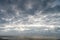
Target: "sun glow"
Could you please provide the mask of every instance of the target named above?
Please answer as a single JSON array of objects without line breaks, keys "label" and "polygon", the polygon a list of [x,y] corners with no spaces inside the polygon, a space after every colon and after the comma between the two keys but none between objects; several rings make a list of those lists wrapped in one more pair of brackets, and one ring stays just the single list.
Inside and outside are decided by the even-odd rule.
[{"label": "sun glow", "polygon": [[[56,27],[53,25],[39,25],[33,24],[27,25],[29,24],[25,25],[21,24],[15,25],[17,24],[12,24],[10,25],[5,25],[6,31],[8,31],[10,30],[10,28],[16,28],[13,30],[23,31],[28,30],[32,30],[29,28],[34,28],[32,29],[37,28],[35,29],[40,28],[44,28],[42,27],[46,28],[45,27],[47,28],[44,30],[53,29]],[[8,29],[9,29],[9,30],[8,30]]]}]

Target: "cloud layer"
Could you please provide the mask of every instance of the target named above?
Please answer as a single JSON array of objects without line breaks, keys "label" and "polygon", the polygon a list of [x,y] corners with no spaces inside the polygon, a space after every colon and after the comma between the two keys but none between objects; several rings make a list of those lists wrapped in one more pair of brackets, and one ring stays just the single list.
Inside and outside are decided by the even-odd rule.
[{"label": "cloud layer", "polygon": [[15,33],[17,34],[15,35],[22,33],[29,33],[34,34],[32,33],[40,34],[44,35],[42,34],[43,32],[45,36],[46,35],[48,34],[49,35],[55,34],[55,35],[60,33],[60,28],[59,30],[60,26],[59,28],[60,24],[60,4],[59,6],[60,2],[59,4],[60,1],[58,0],[0,0],[0,30],[1,34],[0,32],[1,35],[5,34],[5,35],[9,34],[9,33],[13,35]]}]

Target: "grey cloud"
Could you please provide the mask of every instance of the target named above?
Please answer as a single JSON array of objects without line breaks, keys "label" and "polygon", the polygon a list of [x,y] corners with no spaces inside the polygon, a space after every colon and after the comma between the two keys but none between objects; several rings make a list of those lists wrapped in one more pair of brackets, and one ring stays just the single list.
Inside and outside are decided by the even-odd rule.
[{"label": "grey cloud", "polygon": [[5,28],[1,28],[0,26],[0,31],[5,30]]},{"label": "grey cloud", "polygon": [[[43,27],[41,26],[41,29],[35,28],[35,27],[31,27],[30,30],[26,30],[20,33],[24,33],[25,32],[28,33],[28,32],[30,33],[33,32],[32,34],[36,33],[37,35],[39,33],[43,35],[49,35],[49,36],[52,35],[55,31],[58,35],[60,31],[59,30],[57,30],[58,29],[58,27],[54,25],[59,25],[60,26],[60,23],[59,23],[60,22],[60,18],[59,18],[60,17],[60,5],[56,5],[56,6],[52,7],[52,5],[54,4],[55,0],[0,0],[0,24],[3,24],[2,26],[4,27],[5,26],[5,27],[9,25],[10,26],[10,25],[13,25],[12,28],[8,28],[9,30],[7,30],[7,28],[6,29],[5,28],[0,28],[0,30],[7,30],[7,34],[10,34],[10,33],[16,35],[14,33],[19,34],[20,32],[19,30],[15,30],[15,28],[14,27],[15,25],[22,24],[25,25],[25,24],[28,24],[29,25],[29,24],[35,24],[35,25],[40,24],[41,25],[41,24],[44,24],[46,26],[47,25],[48,26],[48,25],[53,25],[54,26],[54,31],[48,28],[47,29],[49,29],[48,31],[44,30],[46,27]],[[1,31],[1,33],[0,34],[2,34],[2,33],[6,33],[6,32],[3,32]],[[29,3],[30,5],[27,5],[28,4],[28,2],[31,2]],[[31,8],[29,8],[29,6],[31,6]],[[55,27],[57,27],[57,29],[55,29]],[[36,12],[38,12],[36,13]],[[1,25],[0,26],[1,27]],[[28,8],[27,8],[28,7]],[[17,26],[16,26],[17,27]],[[20,26],[21,27],[21,26]],[[50,27],[50,26],[49,26]],[[29,29],[29,28],[28,29]],[[38,31],[37,30],[38,30]],[[42,33],[43,33],[43,34]]]}]

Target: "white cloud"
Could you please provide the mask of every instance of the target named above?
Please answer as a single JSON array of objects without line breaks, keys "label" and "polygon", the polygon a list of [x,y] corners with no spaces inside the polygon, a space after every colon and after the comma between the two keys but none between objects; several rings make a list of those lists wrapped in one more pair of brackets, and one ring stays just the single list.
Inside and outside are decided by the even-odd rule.
[{"label": "white cloud", "polygon": [[[12,24],[6,24],[4,25],[8,32],[8,29],[12,30],[10,28],[14,28],[14,30],[23,31],[24,32],[25,30],[31,30],[31,29],[29,29],[29,27],[34,28],[36,27],[36,29],[33,30],[37,30],[37,27],[41,28],[40,27],[46,27],[49,28],[51,31],[55,29],[55,25],[54,24],[51,25],[49,24],[50,22],[49,23],[48,22],[46,22],[48,19],[45,18],[49,17],[50,15],[44,15],[38,12],[36,15],[33,15],[34,16],[30,15],[28,17],[26,17],[27,19],[26,21],[27,23],[26,24],[23,24],[24,22],[23,20],[25,20],[25,19],[20,20],[19,19],[17,21],[15,21],[15,23],[12,23]],[[45,21],[47,24],[45,24]],[[53,15],[51,15],[52,17]],[[21,22],[23,22],[22,24]],[[32,26],[34,26],[32,27]],[[14,19],[15,20],[15,19]],[[46,19],[46,20],[45,19]],[[51,19],[50,19],[51,20]],[[53,21],[52,21],[53,22]],[[17,24],[16,24],[17,23]],[[48,25],[47,24],[48,24]],[[15,27],[15,28],[14,27]],[[28,28],[27,28],[28,27]],[[8,29],[7,28],[8,28]],[[47,30],[47,29],[46,30]]]}]

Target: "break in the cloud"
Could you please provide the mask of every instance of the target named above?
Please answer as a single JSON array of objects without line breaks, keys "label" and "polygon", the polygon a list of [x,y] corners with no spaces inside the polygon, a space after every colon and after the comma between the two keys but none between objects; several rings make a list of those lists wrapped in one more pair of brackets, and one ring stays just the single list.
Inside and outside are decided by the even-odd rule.
[{"label": "break in the cloud", "polygon": [[0,34],[4,35],[3,34],[3,33],[8,34],[9,34],[9,33],[13,35],[16,31],[16,34],[23,33],[33,33],[31,32],[38,34],[42,34],[43,32],[46,36],[46,32],[47,32],[49,36],[51,34],[52,35],[54,33],[58,33],[56,34],[60,33],[60,30],[58,30],[60,27],[59,28],[60,24],[60,4],[59,6],[60,2],[59,4],[60,1],[58,0],[0,0],[0,29],[1,33]]}]

